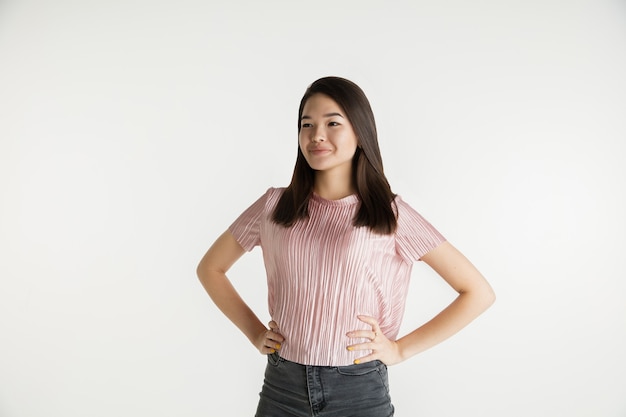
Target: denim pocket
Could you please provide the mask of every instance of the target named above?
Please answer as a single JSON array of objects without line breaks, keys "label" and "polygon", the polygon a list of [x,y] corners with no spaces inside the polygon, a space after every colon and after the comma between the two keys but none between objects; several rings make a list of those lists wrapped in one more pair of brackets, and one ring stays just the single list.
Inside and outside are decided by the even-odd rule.
[{"label": "denim pocket", "polygon": [[276,367],[282,362],[282,359],[277,352],[273,352],[275,353],[268,354],[267,357],[268,363],[273,366]]},{"label": "denim pocket", "polygon": [[357,390],[357,396],[368,392],[367,396],[372,395],[377,392],[383,395],[387,398],[389,394],[389,387],[387,366],[379,360],[374,361],[361,364],[335,367],[336,372],[343,380],[340,384],[345,384]]},{"label": "denim pocket", "polygon": [[377,370],[381,378],[383,384],[388,394],[389,392],[389,386],[388,371],[387,366],[383,363],[381,362],[379,366],[378,365]]},{"label": "denim pocket", "polygon": [[349,376],[358,376],[365,375],[372,372],[376,372],[381,365],[384,366],[381,361],[374,361],[361,364],[336,367],[337,372],[342,375]]}]

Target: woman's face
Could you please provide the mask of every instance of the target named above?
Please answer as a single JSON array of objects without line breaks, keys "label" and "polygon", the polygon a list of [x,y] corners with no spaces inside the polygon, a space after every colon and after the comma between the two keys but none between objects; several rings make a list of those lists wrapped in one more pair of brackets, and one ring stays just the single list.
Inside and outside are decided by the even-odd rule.
[{"label": "woman's face", "polygon": [[357,149],[358,141],[351,124],[341,107],[328,96],[321,94],[315,94],[306,101],[300,122],[299,145],[302,152],[310,167],[315,170],[350,175],[352,164],[352,159]]}]

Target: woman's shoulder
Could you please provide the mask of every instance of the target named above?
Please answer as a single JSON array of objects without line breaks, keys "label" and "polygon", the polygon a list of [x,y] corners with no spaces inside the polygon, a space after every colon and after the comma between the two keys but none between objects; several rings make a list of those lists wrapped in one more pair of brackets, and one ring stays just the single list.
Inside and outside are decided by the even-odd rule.
[{"label": "woman's shoulder", "polygon": [[276,199],[279,199],[285,191],[286,187],[270,187],[266,190],[265,195],[268,200]]},{"label": "woman's shoulder", "polygon": [[276,195],[280,196],[285,191],[286,187],[272,187],[274,186],[270,187],[266,190],[266,193],[272,195]]},{"label": "woman's shoulder", "polygon": [[397,193],[394,199],[394,204],[399,224],[406,222],[406,221],[413,222],[417,220],[423,220],[423,218],[418,210],[414,208],[414,206],[409,203],[400,195]]},{"label": "woman's shoulder", "polygon": [[269,187],[260,199],[264,200],[264,205],[266,210],[273,210],[284,191],[287,187]]}]

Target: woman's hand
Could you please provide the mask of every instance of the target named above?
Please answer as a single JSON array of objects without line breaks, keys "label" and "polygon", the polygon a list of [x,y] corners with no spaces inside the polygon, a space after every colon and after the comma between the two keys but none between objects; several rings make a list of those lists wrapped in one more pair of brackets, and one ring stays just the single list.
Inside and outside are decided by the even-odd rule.
[{"label": "woman's hand", "polygon": [[256,345],[260,353],[265,354],[270,354],[274,353],[281,348],[284,338],[279,332],[278,326],[276,322],[272,320],[268,323],[269,329],[262,332],[257,338]]},{"label": "woman's hand", "polygon": [[380,360],[386,365],[392,365],[400,362],[403,360],[400,354],[400,350],[397,342],[389,340],[381,331],[378,322],[374,317],[360,315],[356,317],[371,326],[371,330],[356,330],[348,332],[346,335],[351,338],[361,338],[370,339],[370,342],[360,343],[348,346],[347,349],[351,351],[366,350],[371,350],[371,354],[359,358],[354,361],[355,364],[363,363],[375,360]]}]

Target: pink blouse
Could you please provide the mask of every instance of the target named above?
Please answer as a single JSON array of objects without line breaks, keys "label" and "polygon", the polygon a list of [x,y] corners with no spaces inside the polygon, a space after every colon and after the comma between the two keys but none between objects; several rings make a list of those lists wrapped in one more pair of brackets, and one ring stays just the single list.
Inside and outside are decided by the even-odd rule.
[{"label": "pink blouse", "polygon": [[361,341],[346,337],[346,331],[372,328],[359,320],[356,315],[368,315],[377,319],[385,336],[393,341],[397,338],[404,311],[412,264],[446,239],[419,214],[397,195],[398,225],[397,231],[390,235],[375,234],[366,227],[353,227],[352,220],[359,205],[358,197],[353,195],[337,200],[326,200],[314,194],[309,203],[309,217],[288,228],[273,222],[270,217],[283,189],[271,188],[240,215],[228,229],[245,250],[250,251],[257,245],[261,246],[267,275],[269,312],[285,339],[280,350],[281,357],[301,364],[325,366],[339,366],[352,364],[355,359],[367,355],[369,351],[348,351],[346,347]]}]

